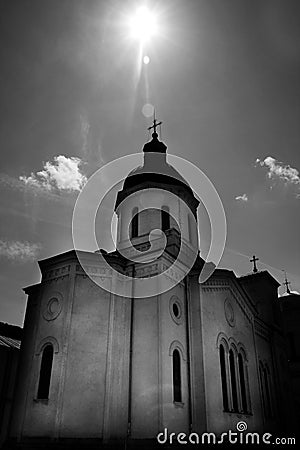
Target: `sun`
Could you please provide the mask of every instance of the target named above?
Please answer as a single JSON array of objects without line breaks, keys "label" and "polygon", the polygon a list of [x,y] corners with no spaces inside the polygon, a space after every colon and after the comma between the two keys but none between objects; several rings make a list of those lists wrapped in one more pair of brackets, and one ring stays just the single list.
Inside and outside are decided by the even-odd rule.
[{"label": "sun", "polygon": [[132,38],[136,39],[142,43],[148,42],[157,32],[158,28],[157,19],[156,15],[146,6],[141,6],[143,7],[138,8],[134,15],[130,18],[129,23],[130,33]]}]

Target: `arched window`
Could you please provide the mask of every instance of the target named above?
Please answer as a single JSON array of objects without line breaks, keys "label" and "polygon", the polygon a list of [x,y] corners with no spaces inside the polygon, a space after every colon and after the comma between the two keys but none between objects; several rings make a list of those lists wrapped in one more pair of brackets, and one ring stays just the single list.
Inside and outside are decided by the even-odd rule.
[{"label": "arched window", "polygon": [[138,208],[136,207],[134,207],[132,211],[132,215],[131,230],[131,238],[134,238],[138,236]]},{"label": "arched window", "polygon": [[223,345],[222,344],[220,345],[219,354],[220,359],[221,379],[222,390],[223,400],[223,407],[224,411],[229,411],[228,396],[227,384],[226,367],[225,350]]},{"label": "arched window", "polygon": [[263,373],[264,380],[265,400],[265,410],[266,418],[268,418],[272,416],[271,400],[270,393],[270,389],[269,376],[268,369],[265,367],[264,366]]},{"label": "arched window", "polygon": [[232,348],[229,352],[229,356],[230,376],[231,380],[232,400],[233,411],[238,411],[238,405],[237,386],[236,374],[235,363],[235,357]]},{"label": "arched window", "polygon": [[219,358],[223,404],[223,411],[239,413],[250,414],[251,410],[251,402],[249,386],[248,372],[246,351],[241,343],[237,344],[233,338],[228,339],[223,333],[219,333],[217,341],[217,346],[219,350]]},{"label": "arched window", "polygon": [[239,378],[240,382],[241,398],[242,404],[242,412],[248,412],[247,396],[245,375],[244,359],[241,353],[240,354],[239,352],[238,357]]},{"label": "arched window", "polygon": [[269,371],[268,366],[260,361],[259,366],[260,381],[262,397],[263,408],[265,419],[269,419],[272,415],[271,391],[270,386],[270,375]]},{"label": "arched window", "polygon": [[181,385],[181,361],[180,354],[177,348],[173,352],[173,401],[176,402],[181,402],[182,400]]},{"label": "arched window", "polygon": [[165,231],[169,229],[170,227],[170,222],[169,207],[167,206],[162,206],[161,213],[161,227],[162,231]]},{"label": "arched window", "polygon": [[41,362],[39,380],[38,390],[37,397],[39,399],[48,399],[49,395],[51,376],[53,360],[53,348],[52,344],[47,344],[44,348],[42,355]]}]

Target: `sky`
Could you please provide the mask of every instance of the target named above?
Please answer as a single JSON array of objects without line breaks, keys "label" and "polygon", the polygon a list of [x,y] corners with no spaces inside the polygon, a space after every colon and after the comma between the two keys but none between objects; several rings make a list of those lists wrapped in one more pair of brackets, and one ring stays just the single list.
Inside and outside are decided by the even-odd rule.
[{"label": "sky", "polygon": [[[251,272],[250,256],[259,256],[258,269],[269,271],[281,284],[284,280],[283,268],[291,282],[291,289],[300,292],[300,244],[299,239],[300,171],[300,3],[296,0],[154,0],[148,3],[158,19],[157,34],[143,47],[129,34],[128,21],[142,2],[109,0],[0,0],[0,193],[0,281],[0,320],[19,325],[23,323],[26,297],[21,288],[41,281],[37,261],[73,248],[71,224],[75,201],[89,177],[99,168],[116,158],[141,151],[149,136],[147,129],[152,119],[145,116],[144,104],[154,104],[158,118],[162,120],[161,138],[168,147],[168,152],[189,160],[207,175],[219,193],[227,218],[227,243],[221,265],[241,275]],[[199,227],[206,227],[205,211],[199,211]],[[142,61],[146,54],[150,60],[148,65]],[[205,238],[201,252],[205,257]]]}]

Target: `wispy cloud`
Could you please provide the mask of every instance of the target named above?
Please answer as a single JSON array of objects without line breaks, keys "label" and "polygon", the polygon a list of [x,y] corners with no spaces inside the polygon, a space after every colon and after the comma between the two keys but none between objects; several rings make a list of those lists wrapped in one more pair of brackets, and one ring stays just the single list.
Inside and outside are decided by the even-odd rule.
[{"label": "wispy cloud", "polygon": [[88,138],[90,130],[90,125],[88,121],[86,113],[83,113],[79,115],[80,123],[80,133],[82,140],[82,151],[85,156],[87,154],[88,146]]},{"label": "wispy cloud", "polygon": [[24,183],[22,182],[18,179],[3,173],[1,173],[0,176],[0,183],[5,187],[15,190],[24,190]]},{"label": "wispy cloud", "polygon": [[40,244],[18,241],[6,241],[0,240],[0,257],[4,257],[14,261],[21,262],[26,262],[35,260],[41,248]]},{"label": "wispy cloud", "polygon": [[268,155],[264,160],[256,159],[256,165],[258,164],[263,167],[267,168],[267,177],[271,180],[275,180],[273,181],[279,180],[283,182],[287,186],[292,187],[296,189],[296,197],[300,199],[300,180],[299,171],[295,168],[294,168],[289,165],[282,162],[278,161],[274,158]]},{"label": "wispy cloud", "polygon": [[19,180],[25,184],[37,189],[51,192],[52,190],[67,191],[72,192],[81,190],[87,180],[86,176],[81,171],[80,167],[82,164],[82,159],[75,157],[68,158],[63,155],[55,156],[53,162],[46,162],[42,170],[36,173],[33,173],[29,176],[20,176]]},{"label": "wispy cloud", "polygon": [[239,201],[246,202],[248,201],[248,197],[245,193],[242,195],[237,196],[236,195],[235,200]]},{"label": "wispy cloud", "polygon": [[278,161],[274,158],[268,155],[264,160],[256,159],[256,163],[263,167],[264,166],[268,168],[268,177],[270,178],[277,177],[286,182],[298,185],[300,182],[299,172],[296,168],[292,168],[290,165],[286,165]]},{"label": "wispy cloud", "polygon": [[81,110],[79,114],[79,130],[80,136],[82,143],[81,152],[85,161],[87,161],[90,170],[94,173],[95,167],[99,167],[104,164],[104,160],[102,152],[101,139],[101,129],[98,122],[95,123],[95,120],[90,123],[87,111]]}]

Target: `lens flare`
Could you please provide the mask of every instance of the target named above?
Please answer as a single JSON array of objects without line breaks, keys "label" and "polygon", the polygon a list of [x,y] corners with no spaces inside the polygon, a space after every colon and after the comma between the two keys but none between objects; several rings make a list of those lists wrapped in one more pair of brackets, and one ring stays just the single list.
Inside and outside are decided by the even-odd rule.
[{"label": "lens flare", "polygon": [[143,114],[146,118],[153,117],[154,111],[154,106],[152,104],[148,103],[144,104],[144,105],[142,109],[142,112]]},{"label": "lens flare", "polygon": [[157,19],[154,13],[145,6],[141,6],[136,12],[134,16],[130,19],[129,24],[131,35],[133,38],[137,39],[142,42],[147,42],[153,36],[157,33]]}]

